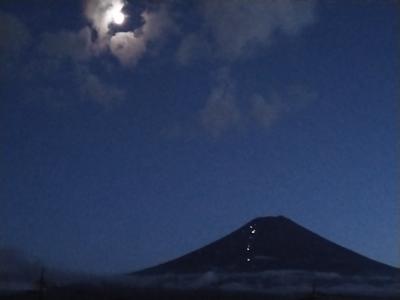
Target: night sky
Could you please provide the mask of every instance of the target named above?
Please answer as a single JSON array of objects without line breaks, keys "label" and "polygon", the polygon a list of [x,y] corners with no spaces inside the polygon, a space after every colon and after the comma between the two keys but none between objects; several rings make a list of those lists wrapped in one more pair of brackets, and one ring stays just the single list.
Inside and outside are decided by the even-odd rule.
[{"label": "night sky", "polygon": [[130,272],[174,258],[215,240],[259,216],[284,215],[323,236],[371,258],[400,267],[400,232],[396,148],[398,144],[397,105],[399,101],[398,51],[399,23],[398,5],[393,1],[250,1],[131,1],[113,0],[85,1],[37,1],[9,0],[0,3],[0,247],[17,249],[56,268],[101,273]]}]

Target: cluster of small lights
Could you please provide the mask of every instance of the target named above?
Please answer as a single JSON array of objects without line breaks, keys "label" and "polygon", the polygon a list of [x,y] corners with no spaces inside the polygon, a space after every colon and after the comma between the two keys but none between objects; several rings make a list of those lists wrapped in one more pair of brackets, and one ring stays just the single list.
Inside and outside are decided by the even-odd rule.
[{"label": "cluster of small lights", "polygon": [[250,262],[251,260],[251,258],[249,257],[251,249],[251,242],[254,237],[254,235],[256,232],[255,226],[251,225],[249,226],[250,230],[250,234],[248,238],[248,242],[246,248],[246,262]]}]

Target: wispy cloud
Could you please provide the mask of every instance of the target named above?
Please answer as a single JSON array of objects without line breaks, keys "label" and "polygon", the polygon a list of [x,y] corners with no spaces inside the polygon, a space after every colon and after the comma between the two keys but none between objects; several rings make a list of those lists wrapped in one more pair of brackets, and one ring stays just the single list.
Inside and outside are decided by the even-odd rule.
[{"label": "wispy cloud", "polygon": [[271,126],[277,121],[284,110],[282,103],[279,98],[275,97],[268,99],[258,94],[254,94],[250,99],[250,106],[251,104],[250,112],[250,116],[261,126],[265,128],[269,128]]},{"label": "wispy cloud", "polygon": [[86,100],[93,101],[98,104],[106,108],[110,108],[117,104],[121,103],[125,97],[125,93],[124,90],[108,84],[104,81],[103,81],[96,75],[86,68],[80,68],[77,74],[78,78],[80,93],[82,100]]},{"label": "wispy cloud", "polygon": [[134,66],[141,58],[145,53],[150,43],[153,43],[160,39],[164,38],[175,26],[173,21],[168,12],[166,5],[160,5],[157,9],[145,10],[141,13],[142,25],[127,31],[117,31],[109,29],[113,18],[110,15],[110,11],[115,10],[122,11],[126,3],[121,0],[88,0],[86,3],[85,14],[91,24],[92,28],[97,34],[97,39],[93,41],[92,50],[96,53],[100,53],[110,51],[119,61],[123,66]]},{"label": "wispy cloud", "polygon": [[190,33],[187,37],[183,39],[178,52],[178,61],[186,63],[191,59],[196,58],[209,48],[213,48],[211,52],[216,58],[226,61],[234,61],[238,59],[248,57],[264,49],[272,44],[276,35],[281,34],[292,36],[299,34],[302,30],[315,21],[316,17],[316,2],[311,0],[307,1],[281,0],[277,1],[271,0],[254,0],[250,4],[244,1],[238,0],[225,1],[223,0],[207,0],[201,2],[200,8],[200,12],[203,18],[203,23],[198,31]]},{"label": "wispy cloud", "polygon": [[220,78],[218,83],[211,91],[209,96],[206,101],[205,107],[200,112],[200,117],[201,123],[204,128],[212,137],[217,138],[222,134],[239,125],[241,117],[241,113],[238,106],[237,106],[234,88],[228,77],[224,76],[223,78]]},{"label": "wispy cloud", "polygon": [[144,11],[142,14],[142,18],[145,24],[133,31],[123,32],[118,32],[111,36],[109,43],[111,53],[116,56],[122,65],[129,66],[135,65],[145,53],[149,44],[163,38],[174,26],[172,19],[170,18],[165,6],[161,6],[159,10],[152,12]]},{"label": "wispy cloud", "polygon": [[0,11],[0,53],[1,57],[6,56],[14,56],[19,55],[22,50],[28,45],[31,40],[31,35],[27,27],[19,19],[12,15]]},{"label": "wispy cloud", "polygon": [[267,130],[279,123],[281,119],[290,114],[297,112],[311,104],[317,97],[317,93],[305,86],[301,85],[288,85],[284,91],[280,91],[272,90],[269,94],[265,95],[255,92],[250,94],[243,92],[239,93],[239,88],[236,83],[231,77],[227,68],[223,68],[218,73],[223,75],[218,77],[215,84],[205,102],[204,106],[199,112],[202,127],[209,135],[215,139],[232,130],[244,129],[256,126],[263,128]]},{"label": "wispy cloud", "polygon": [[112,10],[121,11],[125,5],[125,1],[121,0],[85,0],[85,6],[84,13],[87,18],[98,35],[98,40],[102,46],[102,42],[105,41],[105,45],[106,44],[110,34],[110,25],[112,21],[112,16],[109,12]]},{"label": "wispy cloud", "polygon": [[80,31],[76,32],[63,30],[59,32],[55,33],[44,33],[41,38],[39,46],[40,51],[50,57],[57,58],[68,58],[74,61],[82,62],[89,59],[92,55],[92,33],[89,27],[83,27]]},{"label": "wispy cloud", "polygon": [[[29,29],[23,22],[13,15],[0,12],[0,61],[2,65],[2,71],[0,77],[1,81],[19,80],[21,85],[26,86],[25,90],[29,97],[40,97],[48,103],[57,103],[64,100],[81,99],[108,108],[124,100],[126,92],[107,76],[106,57],[115,57],[115,64],[130,68],[136,65],[140,60],[153,46],[163,42],[176,28],[168,10],[168,6],[163,4],[153,5],[148,8],[144,8],[139,17],[139,22],[127,24],[122,32],[117,26],[112,26],[112,17],[109,10],[118,10],[124,13],[123,9],[127,3],[122,0],[86,0],[83,13],[89,23],[77,31],[65,29],[49,32],[45,32],[38,36],[33,37]],[[56,79],[62,77],[62,84],[55,84]],[[27,51],[29,45],[30,55],[21,55]],[[128,28],[131,24],[136,24],[134,28]],[[62,97],[68,93],[69,97]]]},{"label": "wispy cloud", "polygon": [[0,76],[0,80],[5,81],[10,80],[14,80],[16,76],[15,70],[20,61],[23,51],[27,49],[32,40],[32,37],[26,25],[14,16],[0,11],[0,61],[1,67]]},{"label": "wispy cloud", "polygon": [[[182,39],[176,53],[176,60],[183,65],[187,65],[196,60],[208,60],[223,66],[224,70],[231,69],[236,62],[256,57],[261,54],[265,55],[268,48],[274,46],[280,36],[292,37],[300,34],[303,30],[316,21],[316,2],[312,0],[306,1],[284,0],[280,1],[268,0],[253,0],[251,5],[240,0],[225,1],[221,0],[207,0],[201,2],[198,7],[202,22],[197,30],[187,33]],[[310,99],[315,99],[315,93],[310,92],[308,88],[301,85],[296,87],[290,84],[282,91],[275,91],[271,86],[271,93],[267,95],[256,91],[249,91],[238,93],[239,88],[231,77],[225,77],[224,81],[217,80],[211,90],[200,113],[202,126],[212,137],[216,138],[235,128],[244,128],[251,123],[267,129],[271,127],[287,114],[296,111],[310,103]]]},{"label": "wispy cloud", "polygon": [[84,13],[89,23],[89,24],[77,32],[64,30],[53,33],[47,33],[42,36],[41,49],[49,55],[56,57],[61,57],[66,56],[72,59],[81,60],[86,60],[90,58],[97,58],[102,55],[110,53],[123,65],[130,67],[136,65],[146,52],[150,44],[164,39],[175,26],[166,5],[161,5],[155,8],[144,10],[141,14],[141,25],[126,31],[121,31],[112,26],[112,16],[109,11],[118,11],[122,12],[125,5],[125,1],[119,0],[86,0]]},{"label": "wispy cloud", "polygon": [[[178,28],[172,10],[175,6],[170,3],[154,3],[143,8],[138,13],[136,22],[128,22],[122,28],[112,23],[112,16],[109,11],[118,11],[129,16],[129,6],[125,0],[86,0],[84,4],[83,14],[87,22],[77,31],[65,29],[49,32],[33,37],[27,26],[17,18],[9,14],[1,13],[0,59],[2,63],[1,77],[19,77],[23,86],[35,85],[35,89],[41,92],[42,97],[50,97],[56,99],[65,99],[61,95],[73,94],[78,96],[72,98],[81,99],[106,107],[123,101],[127,93],[107,72],[106,63],[124,67],[128,72],[135,69],[143,58],[159,45],[168,40],[172,33],[181,32],[176,40],[176,58],[180,64],[188,65],[196,58],[206,60],[214,70],[220,68],[230,69],[238,60],[255,56],[262,53],[275,42],[278,35],[294,36],[299,34],[316,19],[316,2],[311,0],[307,1],[281,0],[277,1],[254,0],[250,6],[241,1],[205,0],[194,5],[200,17],[200,22],[197,30]],[[237,94],[243,88],[235,83],[232,76],[226,76],[215,81],[204,101],[204,105],[193,117],[208,134],[216,138],[231,130],[244,127],[251,121],[268,129],[302,101],[286,101],[295,97],[285,92],[274,95],[265,95],[256,91]],[[61,76],[63,83],[57,86],[52,83]],[[21,55],[29,46],[32,55]],[[15,69],[24,70],[18,74]],[[21,64],[17,69],[16,62]]]}]

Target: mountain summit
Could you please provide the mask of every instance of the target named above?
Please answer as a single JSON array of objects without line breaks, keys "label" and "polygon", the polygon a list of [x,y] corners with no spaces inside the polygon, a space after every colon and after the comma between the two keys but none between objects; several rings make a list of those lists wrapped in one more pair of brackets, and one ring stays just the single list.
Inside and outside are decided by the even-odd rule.
[{"label": "mountain summit", "polygon": [[396,273],[397,269],[365,257],[330,241],[318,235],[285,217],[284,216],[255,218],[237,230],[218,240],[206,246],[173,260],[138,272],[140,274],[185,273],[201,273],[211,271],[228,273],[249,272],[257,272],[273,270],[299,270],[317,272],[332,272],[341,274],[356,275],[376,274],[389,275]]}]

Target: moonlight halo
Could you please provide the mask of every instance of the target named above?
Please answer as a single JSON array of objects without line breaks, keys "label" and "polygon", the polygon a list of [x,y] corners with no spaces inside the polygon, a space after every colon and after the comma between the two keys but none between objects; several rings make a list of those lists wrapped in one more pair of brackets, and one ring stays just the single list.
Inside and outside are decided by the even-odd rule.
[{"label": "moonlight halo", "polygon": [[125,16],[122,12],[118,11],[116,12],[114,12],[112,16],[113,18],[113,22],[118,25],[121,25],[124,21],[125,20]]},{"label": "moonlight halo", "polygon": [[113,23],[117,25],[122,25],[125,20],[126,17],[122,12],[123,5],[116,5],[112,7],[107,11],[107,15],[106,19]]}]

